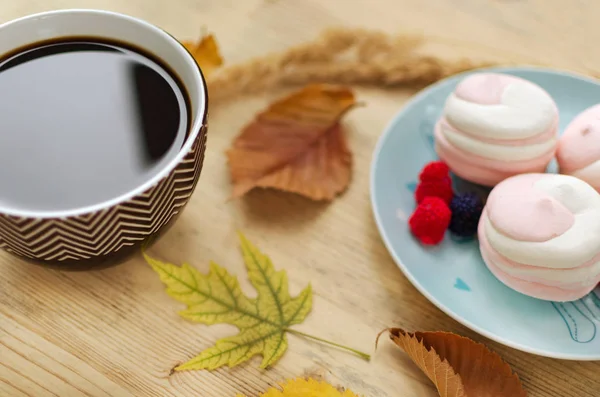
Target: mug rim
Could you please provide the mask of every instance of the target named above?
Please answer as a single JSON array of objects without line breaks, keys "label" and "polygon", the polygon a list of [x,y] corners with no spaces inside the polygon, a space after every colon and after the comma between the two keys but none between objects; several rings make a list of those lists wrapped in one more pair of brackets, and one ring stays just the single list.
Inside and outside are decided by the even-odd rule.
[{"label": "mug rim", "polygon": [[[71,209],[56,211],[34,211],[10,208],[0,206],[0,215],[27,218],[45,219],[60,218],[68,218],[82,216],[112,208],[130,200],[150,189],[175,170],[175,169],[189,153],[198,135],[204,131],[207,118],[208,100],[208,92],[206,80],[202,70],[188,49],[172,35],[161,28],[140,18],[117,12],[98,9],[69,8],[40,12],[26,15],[0,24],[0,30],[11,25],[42,17],[64,14],[90,14],[101,15],[124,20],[130,23],[140,25],[162,36],[174,46],[187,65],[199,72],[193,75],[194,83],[198,88],[198,110],[192,114],[193,121],[188,129],[186,139],[177,153],[159,172],[143,183],[116,197],[94,204]],[[168,61],[163,61],[170,66]],[[193,102],[192,97],[189,102]]]}]

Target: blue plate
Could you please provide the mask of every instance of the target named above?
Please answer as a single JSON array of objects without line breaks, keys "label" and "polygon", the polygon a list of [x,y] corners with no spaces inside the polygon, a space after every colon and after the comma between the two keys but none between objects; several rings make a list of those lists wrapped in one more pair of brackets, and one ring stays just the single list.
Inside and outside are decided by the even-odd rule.
[{"label": "blue plate", "polygon": [[[442,80],[427,88],[414,97],[391,122],[377,144],[371,168],[371,198],[375,219],[384,242],[396,263],[411,282],[424,296],[451,317],[480,334],[505,345],[534,354],[556,358],[578,360],[600,360],[600,288],[578,301],[567,303],[548,302],[525,296],[505,286],[490,273],[480,256],[477,240],[456,240],[448,233],[441,244],[432,248],[423,247],[413,237],[406,223],[415,206],[413,195],[419,170],[428,162],[437,159],[433,144],[433,129],[435,121],[440,117],[446,99],[460,80],[473,71]],[[558,71],[533,68],[494,68],[485,70],[510,74],[530,80],[547,90],[557,103],[560,113],[560,132],[579,113],[590,106],[600,102],[600,85],[594,80]],[[457,190],[477,187],[455,179]]]}]

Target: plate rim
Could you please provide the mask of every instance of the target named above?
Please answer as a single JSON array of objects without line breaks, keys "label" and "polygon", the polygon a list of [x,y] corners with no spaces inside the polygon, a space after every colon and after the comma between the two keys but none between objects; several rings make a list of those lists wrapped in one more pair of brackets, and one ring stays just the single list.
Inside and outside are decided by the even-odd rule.
[{"label": "plate rim", "polygon": [[600,87],[600,82],[588,76],[569,71],[545,67],[527,66],[507,66],[505,67],[490,67],[473,69],[446,77],[424,88],[410,98],[394,115],[384,128],[379,137],[372,153],[369,176],[370,180],[369,185],[371,208],[379,234],[389,254],[397,266],[413,286],[430,302],[444,313],[456,321],[482,336],[508,347],[538,356],[565,360],[582,361],[600,361],[600,354],[594,355],[584,355],[553,352],[530,347],[510,340],[484,329],[459,315],[428,292],[405,266],[400,258],[392,248],[391,241],[384,231],[383,223],[379,213],[375,197],[375,176],[379,157],[384,143],[392,132],[397,120],[428,97],[428,95],[439,87],[448,84],[449,82],[474,73],[491,72],[500,73],[523,72],[532,72],[559,75],[577,79]]}]

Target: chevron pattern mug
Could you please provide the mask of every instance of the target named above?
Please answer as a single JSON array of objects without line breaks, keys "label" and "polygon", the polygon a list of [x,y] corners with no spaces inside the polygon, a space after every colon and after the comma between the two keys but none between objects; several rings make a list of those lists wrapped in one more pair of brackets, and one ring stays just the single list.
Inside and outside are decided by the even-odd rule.
[{"label": "chevron pattern mug", "polygon": [[[28,16],[0,25],[0,95],[14,95],[0,102],[0,117],[11,121],[0,123],[0,186],[0,247],[11,254],[43,265],[72,270],[95,268],[119,263],[162,234],[178,217],[195,189],[202,167],[206,144],[208,95],[204,78],[195,60],[179,42],[163,30],[146,22],[126,15],[101,10],[59,10]],[[49,87],[63,79],[74,82],[63,89],[42,90],[33,76],[29,85],[16,86],[20,73],[32,73],[40,61],[48,62],[40,69],[42,74],[50,73]],[[132,102],[146,112],[139,120],[139,131],[130,137],[122,126],[133,122],[125,118],[118,118]],[[141,141],[157,160],[141,171],[134,161],[147,153],[127,152],[123,145]],[[95,71],[104,64],[127,69],[131,84],[121,93],[121,74],[109,82],[106,75]],[[179,141],[169,141],[168,149],[156,155],[156,143],[174,134],[166,128],[170,119],[181,132]],[[45,109],[65,102],[72,107],[63,126],[60,116]],[[31,105],[30,115],[19,114],[19,106]],[[89,105],[79,93],[88,93],[95,89]],[[43,128],[31,128],[32,119],[43,121]],[[12,60],[25,52],[29,54],[26,59]],[[99,104],[113,110],[104,115]],[[128,97],[131,91],[138,95],[137,102]],[[79,142],[74,145],[66,136]],[[55,68],[53,62],[64,62]],[[77,37],[77,43],[67,41]],[[89,60],[91,71],[85,68]]]}]

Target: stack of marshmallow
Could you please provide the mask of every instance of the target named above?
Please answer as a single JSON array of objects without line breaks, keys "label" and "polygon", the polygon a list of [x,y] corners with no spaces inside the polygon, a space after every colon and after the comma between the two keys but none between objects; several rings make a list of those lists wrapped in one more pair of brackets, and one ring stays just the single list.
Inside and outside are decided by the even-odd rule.
[{"label": "stack of marshmallow", "polygon": [[558,110],[552,98],[540,87],[528,81],[512,76],[496,74],[476,74],[461,82],[447,100],[443,117],[439,120],[435,128],[436,152],[446,162],[456,175],[473,182],[487,186],[493,186],[510,176],[530,172],[544,172],[556,152],[557,140]]},{"label": "stack of marshmallow", "polygon": [[542,299],[556,301],[569,301],[578,299],[592,291],[600,280],[600,195],[588,184],[572,176],[547,174],[523,174],[505,180],[495,187],[489,196],[481,218],[478,232],[481,254],[490,271],[506,285],[524,294]]},{"label": "stack of marshmallow", "polygon": [[600,105],[596,105],[584,111],[571,122],[565,130],[559,142],[557,153],[557,159],[561,173],[574,176],[587,182],[597,190],[600,191]]}]

